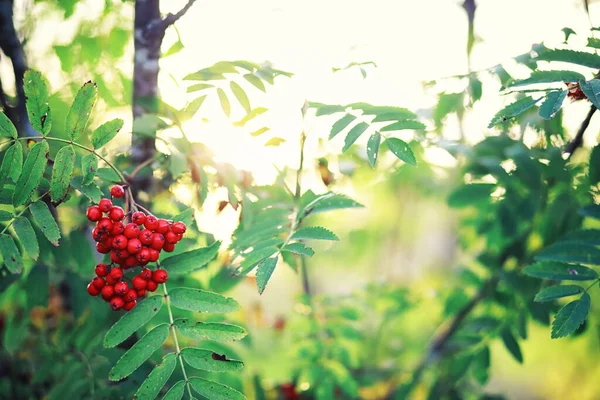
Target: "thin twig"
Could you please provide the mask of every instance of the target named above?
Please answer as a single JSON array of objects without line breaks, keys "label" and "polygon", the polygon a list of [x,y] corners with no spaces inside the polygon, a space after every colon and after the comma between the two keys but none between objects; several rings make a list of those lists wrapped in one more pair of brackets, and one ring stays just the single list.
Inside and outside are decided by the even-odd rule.
[{"label": "thin twig", "polygon": [[594,105],[592,105],[586,117],[582,123],[574,139],[569,143],[565,149],[565,153],[568,154],[568,158],[570,158],[575,150],[583,144],[583,136],[590,123],[592,118],[594,114],[597,109]]},{"label": "thin twig", "polygon": [[163,26],[165,30],[166,28],[173,24],[186,14],[188,10],[192,7],[196,0],[189,0],[187,4],[178,12],[175,14],[170,13],[164,18],[162,22],[162,26]]}]

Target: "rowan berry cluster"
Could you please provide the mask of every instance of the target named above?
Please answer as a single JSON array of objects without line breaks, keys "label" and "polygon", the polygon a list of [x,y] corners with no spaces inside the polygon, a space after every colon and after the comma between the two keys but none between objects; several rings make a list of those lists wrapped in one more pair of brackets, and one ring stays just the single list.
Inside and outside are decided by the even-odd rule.
[{"label": "rowan berry cluster", "polygon": [[[96,205],[89,207],[87,211],[87,217],[90,221],[97,222],[96,226],[92,232],[93,239],[97,242],[96,247],[97,251],[103,254],[109,254],[111,264],[98,264],[95,269],[96,275],[87,288],[89,295],[96,296],[101,294],[103,299],[108,302],[113,310],[123,309],[128,311],[134,308],[138,299],[143,298],[147,291],[154,292],[158,285],[167,281],[168,275],[164,269],[157,269],[153,271],[147,268],[143,268],[141,272],[130,279],[131,285],[123,280],[129,278],[124,275],[124,271],[138,266],[145,267],[149,263],[158,261],[161,251],[172,252],[177,242],[181,240],[186,230],[186,225],[182,222],[170,222],[139,211],[126,215],[122,208],[114,205],[110,199],[104,198]],[[124,194],[123,186],[116,185],[111,188],[111,197],[120,199]]]},{"label": "rowan berry cluster", "polygon": [[586,99],[587,97],[581,88],[580,84],[575,82],[564,82],[567,87],[568,91],[567,96],[570,98],[574,101],[579,100]]}]

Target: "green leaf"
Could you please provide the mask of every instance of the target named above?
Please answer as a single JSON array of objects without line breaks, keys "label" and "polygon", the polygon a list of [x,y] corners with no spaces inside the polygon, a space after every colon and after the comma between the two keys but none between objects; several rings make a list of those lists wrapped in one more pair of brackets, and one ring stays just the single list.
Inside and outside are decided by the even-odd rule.
[{"label": "green leaf", "polygon": [[302,211],[298,213],[298,218],[302,218],[306,215],[335,210],[350,208],[361,208],[365,206],[344,195],[330,192],[316,198],[304,207]]},{"label": "green leaf", "polygon": [[94,149],[98,149],[102,147],[112,140],[117,134],[123,126],[124,122],[122,119],[114,119],[107,122],[96,128],[92,135],[91,141]]},{"label": "green leaf", "polygon": [[4,187],[9,177],[15,184],[17,182],[21,174],[22,169],[23,165],[23,151],[21,143],[17,140],[6,152],[3,159],[2,164],[0,168],[0,187]]},{"label": "green leaf", "polygon": [[183,381],[179,381],[173,385],[165,395],[162,399],[163,400],[181,400],[183,396],[185,388],[185,382]]},{"label": "green leaf", "polygon": [[246,400],[245,396],[239,392],[227,386],[198,377],[190,377],[189,382],[194,391],[203,396],[208,400]]},{"label": "green leaf", "polygon": [[181,350],[181,354],[185,362],[194,368],[207,371],[216,372],[229,372],[241,370],[244,365],[241,361],[228,359],[224,356],[219,357],[219,355],[211,350],[200,349],[196,348],[185,348]]},{"label": "green leaf", "polygon": [[342,152],[346,152],[366,130],[370,126],[364,122],[360,122],[351,129],[346,136],[345,141],[344,148],[343,146]]},{"label": "green leaf", "polygon": [[579,286],[575,285],[557,285],[553,286],[546,287],[536,294],[534,298],[534,302],[542,302],[554,300],[559,298],[566,297],[581,293],[583,292],[583,288]]},{"label": "green leaf", "polygon": [[13,219],[14,218],[14,214],[10,212],[2,210],[0,210],[0,221],[8,221]]},{"label": "green leaf", "polygon": [[471,371],[474,377],[481,385],[485,385],[489,378],[490,356],[490,352],[489,347],[486,346],[474,355]]},{"label": "green leaf", "polygon": [[567,95],[567,90],[561,91],[554,91],[549,93],[539,109],[539,114],[542,118],[547,119],[551,119],[562,106],[563,102]]},{"label": "green leaf", "polygon": [[561,238],[560,241],[578,241],[586,243],[592,245],[596,246],[600,246],[600,229],[584,229],[570,232],[566,235]]},{"label": "green leaf", "polygon": [[600,181],[600,145],[596,145],[592,150],[590,156],[588,165],[589,165],[588,175],[590,180],[590,185],[597,185]]},{"label": "green leaf", "polygon": [[321,103],[313,102],[309,102],[309,107],[317,109],[316,110],[316,116],[330,115],[336,113],[345,111],[346,107],[339,105],[329,105]]},{"label": "green leaf", "polygon": [[491,194],[495,189],[497,185],[484,183],[475,183],[460,186],[453,191],[449,196],[446,203],[451,207],[456,208],[461,208],[474,205],[489,203]]},{"label": "green leaf", "polygon": [[23,265],[20,253],[13,239],[10,235],[4,234],[0,234],[0,252],[4,260],[4,264],[11,273],[21,273],[23,269]]},{"label": "green leaf", "polygon": [[494,116],[488,126],[488,128],[492,128],[502,122],[505,122],[509,119],[517,116],[533,106],[542,99],[534,99],[529,96],[527,96],[512,103],[501,110]]},{"label": "green leaf", "polygon": [[334,233],[327,229],[319,226],[313,226],[311,227],[307,227],[301,228],[294,232],[290,238],[290,240],[304,240],[308,239],[319,240],[324,240],[339,241],[339,239]]},{"label": "green leaf", "polygon": [[600,49],[600,39],[592,37],[589,37],[588,39],[587,46],[590,47],[598,49]]},{"label": "green leaf", "polygon": [[380,129],[380,132],[393,131],[410,129],[415,130],[425,130],[426,126],[422,123],[418,121],[412,120],[401,120],[394,123],[387,125]]},{"label": "green leaf", "polygon": [[571,63],[584,66],[595,69],[600,69],[600,56],[595,54],[585,52],[563,49],[544,49],[535,60],[544,61],[554,61]]},{"label": "green leaf", "polygon": [[501,337],[504,344],[507,349],[515,359],[517,361],[522,364],[523,362],[523,358],[519,344],[513,334],[509,328],[505,327],[501,332]]},{"label": "green leaf", "polygon": [[537,70],[532,72],[529,78],[521,80],[517,80],[511,83],[508,87],[513,87],[526,85],[543,83],[566,82],[574,82],[586,79],[583,75],[577,72],[573,71],[556,70],[542,71]]},{"label": "green leaf", "polygon": [[273,137],[266,142],[264,146],[271,146],[275,147],[278,146],[286,141],[285,139],[278,137]]},{"label": "green leaf", "polygon": [[[194,220],[194,209],[192,208],[188,208],[184,210],[184,211],[177,215],[173,217],[173,221],[176,222],[183,222],[188,226],[192,224]],[[213,243],[211,246],[215,245]]]},{"label": "green leaf", "polygon": [[230,104],[229,99],[228,99],[226,94],[223,89],[219,88],[218,87],[217,92],[222,109],[225,115],[228,117],[230,116]]},{"label": "green leaf", "polygon": [[36,189],[41,180],[47,163],[46,157],[49,151],[49,147],[47,141],[42,141],[32,146],[23,166],[22,174],[16,184],[13,197],[13,203],[15,207],[26,203],[35,189]]},{"label": "green leaf", "polygon": [[34,219],[42,232],[49,242],[55,246],[59,246],[61,237],[58,226],[47,205],[42,201],[38,201],[30,205],[30,211]]},{"label": "green leaf", "polygon": [[250,272],[255,267],[265,259],[278,252],[280,250],[275,247],[268,247],[264,248],[256,249],[251,252],[244,255],[244,260],[240,263],[239,267],[240,271],[240,275],[244,275]]},{"label": "green leaf", "polygon": [[199,312],[222,313],[228,313],[236,311],[240,309],[240,305],[232,298],[225,297],[215,293],[198,289],[184,288],[176,288],[171,291],[169,297],[173,306],[180,309]]},{"label": "green leaf", "polygon": [[52,201],[56,202],[63,199],[67,194],[70,182],[73,174],[73,170],[75,162],[75,152],[72,146],[68,145],[61,148],[56,155],[52,171],[52,177],[50,183],[50,192]]},{"label": "green leaf", "polygon": [[268,127],[262,127],[250,133],[251,136],[256,137],[261,135],[266,132],[270,130],[270,128]]},{"label": "green leaf", "polygon": [[311,248],[304,245],[303,243],[299,242],[295,242],[293,243],[289,243],[283,247],[282,248],[281,250],[297,254],[306,256],[311,257],[314,255],[314,250]]},{"label": "green leaf", "polygon": [[398,121],[403,120],[413,119],[417,118],[417,115],[407,109],[398,107],[384,107],[371,110],[370,114],[376,114],[375,118],[371,122]]},{"label": "green leaf", "polygon": [[396,138],[387,138],[385,142],[391,152],[399,158],[399,159],[412,166],[416,166],[417,162],[414,154],[408,144],[400,139]]},{"label": "green leaf", "polygon": [[37,238],[32,226],[30,222],[26,217],[20,216],[13,223],[13,227],[17,236],[23,247],[27,253],[32,259],[37,260],[39,256],[39,246]]},{"label": "green leaf", "polygon": [[592,103],[592,104],[598,108],[600,108],[600,80],[595,79],[588,81],[580,81],[580,87],[584,93]]},{"label": "green leaf", "polygon": [[104,337],[104,347],[114,347],[121,343],[143,326],[153,317],[159,312],[163,304],[163,296],[158,295],[152,296],[140,301],[134,309],[124,314],[110,329]]},{"label": "green leaf", "polygon": [[181,334],[186,337],[197,340],[226,341],[235,341],[244,338],[247,334],[246,330],[239,326],[222,323],[195,322],[188,319],[176,319],[174,324]]},{"label": "green leaf", "polygon": [[195,84],[188,87],[186,91],[188,93],[190,93],[198,91],[207,89],[214,88],[214,85],[210,84],[202,83],[198,84]]},{"label": "green leaf", "polygon": [[544,249],[535,256],[535,260],[546,261],[555,261],[571,263],[578,263],[596,265],[600,265],[600,249],[587,243],[573,242],[558,242]]},{"label": "green leaf", "polygon": [[0,113],[0,137],[9,137],[15,139],[17,139],[18,134],[16,128],[12,122],[6,115],[5,113],[1,112]]},{"label": "green leaf", "polygon": [[250,103],[249,99],[245,92],[239,84],[231,80],[230,84],[230,88],[232,92],[240,104],[246,111],[248,113],[250,113],[251,109],[252,109]]},{"label": "green leaf", "polygon": [[161,267],[168,270],[169,274],[185,274],[203,267],[209,262],[214,259],[218,252],[221,242],[217,241],[207,247],[200,248],[186,252],[167,258],[161,262]]},{"label": "green leaf", "polygon": [[558,262],[546,261],[542,261],[526,267],[522,271],[525,275],[542,279],[578,281],[594,280],[598,278],[597,272],[585,266],[567,264]]},{"label": "green leaf", "polygon": [[88,81],[80,88],[67,115],[66,122],[66,130],[68,135],[71,140],[76,141],[84,130],[86,126],[97,97],[97,88],[95,83]]},{"label": "green leaf", "polygon": [[197,112],[207,97],[209,95],[204,95],[192,100],[182,111],[181,121],[186,121],[192,118]]},{"label": "green leaf", "polygon": [[380,133],[376,130],[370,137],[367,143],[367,155],[370,165],[374,168],[376,164],[378,156],[381,137]]},{"label": "green leaf", "polygon": [[591,303],[591,299],[589,294],[585,292],[580,299],[570,302],[560,309],[555,318],[552,324],[551,338],[554,339],[564,337],[576,331],[585,320],[589,314]]},{"label": "green leaf", "polygon": [[171,55],[177,54],[179,52],[184,49],[184,46],[181,40],[177,40],[177,41],[173,43],[165,53],[161,55],[161,58],[165,58]]},{"label": "green leaf", "polygon": [[26,98],[26,106],[28,114],[32,127],[43,136],[45,136],[51,131],[51,118],[50,109],[48,105],[48,91],[46,83],[39,71],[29,70],[24,73],[23,87]]},{"label": "green leaf", "polygon": [[134,396],[135,399],[142,400],[151,400],[155,399],[172,374],[177,364],[177,355],[174,353],[169,353],[163,357],[161,363],[156,366],[144,381]]},{"label": "green leaf", "polygon": [[268,111],[268,109],[263,107],[257,107],[248,112],[247,115],[242,118],[242,119],[238,121],[233,123],[234,126],[243,127],[247,124],[246,123],[258,116]]},{"label": "green leaf", "polygon": [[333,139],[333,138],[351,124],[356,118],[356,116],[349,114],[345,114],[345,115],[334,123],[331,129],[329,137],[329,140]]},{"label": "green leaf", "polygon": [[243,75],[243,78],[247,80],[250,83],[261,91],[266,93],[266,89],[264,85],[264,84],[260,78],[250,73]]},{"label": "green leaf", "polygon": [[169,334],[169,325],[165,323],[157,326],[147,333],[128,350],[116,363],[109,373],[109,379],[112,381],[119,381],[127,377],[143,364],[154,352],[160,348],[167,338]]},{"label": "green leaf", "polygon": [[82,184],[83,176],[76,176],[71,180],[71,185],[94,203],[98,203],[104,195],[100,189],[93,182],[87,185]]},{"label": "green leaf", "polygon": [[95,154],[91,153],[82,158],[82,184],[87,185],[92,183],[98,169],[98,160]]},{"label": "green leaf", "polygon": [[593,204],[595,205],[591,205],[581,208],[578,212],[579,214],[584,216],[596,219],[600,219],[600,205],[597,205]]},{"label": "green leaf", "polygon": [[258,266],[256,274],[256,281],[259,294],[263,293],[265,289],[267,284],[271,277],[277,264],[278,257],[271,257],[263,260]]}]

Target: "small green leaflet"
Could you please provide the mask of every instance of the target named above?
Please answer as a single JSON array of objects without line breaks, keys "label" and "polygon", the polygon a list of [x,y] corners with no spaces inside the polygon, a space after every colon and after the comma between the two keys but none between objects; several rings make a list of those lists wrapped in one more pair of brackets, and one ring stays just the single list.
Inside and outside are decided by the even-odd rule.
[{"label": "small green leaflet", "polygon": [[449,196],[446,203],[451,207],[456,208],[461,208],[479,204],[480,203],[486,203],[490,201],[491,194],[495,189],[497,185],[484,183],[474,183],[460,186],[453,191]]},{"label": "small green leaflet", "polygon": [[230,81],[230,88],[232,92],[240,104],[246,111],[248,113],[250,113],[251,109],[252,109],[250,103],[249,99],[245,92],[239,84],[234,81]]},{"label": "small green leaflet", "polygon": [[47,141],[42,141],[32,146],[23,166],[22,174],[16,184],[13,197],[13,203],[15,207],[25,204],[31,196],[31,195],[38,185],[43,175],[47,162],[46,158],[49,151],[49,147]]},{"label": "small green leaflet", "polygon": [[63,199],[67,194],[70,182],[72,177],[75,161],[75,152],[72,146],[68,145],[61,148],[56,155],[52,171],[52,177],[50,183],[50,193],[52,201],[56,202]]},{"label": "small green leaflet", "polygon": [[[285,139],[278,137],[273,137],[266,142],[264,146],[270,146],[274,147],[278,146],[286,141]],[[254,133],[256,133],[255,131]]]},{"label": "small green leaflet", "polygon": [[23,84],[23,88],[25,92],[26,100],[26,106],[28,114],[32,127],[43,136],[45,136],[51,131],[51,118],[50,109],[48,105],[48,91],[46,83],[39,71],[29,70],[24,75]]},{"label": "small green leaflet", "polygon": [[600,205],[590,205],[582,208],[578,210],[579,214],[584,216],[596,219],[600,219]]},{"label": "small green leaflet", "polygon": [[591,303],[590,295],[587,292],[582,295],[580,299],[569,303],[559,310],[552,324],[551,338],[554,339],[564,337],[576,331],[585,320],[589,314]]},{"label": "small green leaflet", "polygon": [[533,277],[542,279],[561,280],[580,281],[593,280],[598,278],[598,274],[593,270],[587,267],[550,261],[542,261],[524,268],[522,272],[526,275]]},{"label": "small green leaflet", "polygon": [[223,111],[226,116],[229,117],[230,115],[230,103],[228,98],[223,89],[219,88],[217,89],[217,93]]},{"label": "small green leaflet", "polygon": [[171,291],[169,297],[173,306],[180,309],[199,312],[222,313],[228,313],[236,311],[240,309],[240,305],[232,298],[225,297],[215,293],[198,289],[184,288],[176,288]]},{"label": "small green leaflet", "polygon": [[13,219],[14,218],[14,214],[10,212],[4,210],[0,210],[0,221],[8,221]]},{"label": "small green leaflet", "polygon": [[11,273],[21,273],[23,269],[23,265],[20,253],[13,239],[10,235],[6,234],[0,234],[0,252],[4,260],[4,264]]},{"label": "small green leaflet", "polygon": [[331,129],[329,137],[329,140],[333,139],[335,136],[341,132],[353,122],[356,118],[354,115],[349,114],[345,114],[344,116],[334,123]]},{"label": "small green leaflet", "polygon": [[98,160],[95,154],[91,153],[81,158],[82,167],[81,165],[82,170],[82,184],[87,185],[92,183],[98,169]]},{"label": "small green leaflet", "polygon": [[70,139],[76,141],[84,130],[89,119],[90,114],[97,98],[97,88],[95,83],[88,81],[80,88],[67,115],[65,126]]},{"label": "small green leaflet", "polygon": [[533,106],[542,99],[534,99],[529,96],[527,96],[507,106],[498,112],[492,119],[487,128],[492,128],[502,122],[505,122],[509,119],[517,116]]},{"label": "small green leaflet", "polygon": [[50,243],[51,243],[55,246],[59,246],[61,237],[59,229],[57,224],[49,210],[47,205],[42,201],[38,201],[32,204],[31,204],[29,208],[32,215],[42,232],[46,237]]},{"label": "small green leaflet", "polygon": [[94,203],[98,203],[103,196],[102,192],[93,182],[87,185],[82,184],[83,176],[76,176],[71,180],[71,185]]},{"label": "small green leaflet", "polygon": [[588,174],[590,181],[590,185],[597,185],[600,181],[600,145],[596,145],[592,150],[590,156],[588,166],[589,164]]},{"label": "small green leaflet", "polygon": [[13,227],[17,236],[23,247],[27,253],[32,259],[37,260],[39,256],[39,246],[37,238],[32,226],[30,222],[26,217],[20,216],[13,223]]},{"label": "small green leaflet", "polygon": [[535,59],[542,61],[556,61],[576,64],[596,69],[600,69],[600,56],[595,54],[585,52],[562,49],[546,49]]},{"label": "small green leaflet", "polygon": [[587,46],[590,47],[598,49],[600,49],[600,39],[592,37],[589,37],[588,39]]},{"label": "small green leaflet", "polygon": [[586,243],[592,245],[596,246],[600,246],[600,229],[583,229],[581,230],[573,231],[562,237],[561,237],[560,241],[578,241]]},{"label": "small green leaflet", "polygon": [[165,323],[159,325],[154,328],[133,345],[116,363],[109,373],[109,380],[114,381],[118,381],[127,377],[143,364],[154,352],[160,348],[169,335],[169,325]]},{"label": "small green leaflet", "polygon": [[398,121],[403,120],[413,119],[417,118],[417,115],[407,109],[403,108],[395,107],[383,107],[379,108],[375,108],[375,112],[368,113],[370,114],[376,114],[375,118],[371,122]]},{"label": "small green leaflet", "polygon": [[551,119],[561,107],[563,102],[567,95],[567,90],[561,91],[553,91],[547,94],[546,98],[542,104],[539,109],[539,114],[542,118],[547,119]]},{"label": "small green leaflet", "polygon": [[546,261],[555,261],[571,263],[576,263],[596,265],[600,265],[600,249],[594,246],[585,243],[573,242],[558,242],[544,249],[535,256],[535,260]]},{"label": "small green leaflet", "polygon": [[283,246],[281,250],[297,254],[306,256],[311,257],[314,255],[314,250],[311,248],[304,245],[303,243],[299,242],[296,242],[292,243],[288,243],[287,245]]},{"label": "small green leaflet", "polygon": [[387,125],[380,129],[380,132],[393,131],[410,129],[413,130],[423,130],[427,127],[422,123],[418,121],[412,120],[401,120],[394,123]]},{"label": "small green leaflet", "polygon": [[122,127],[124,123],[124,121],[120,119],[114,119],[103,124],[94,130],[91,139],[94,149],[98,149],[102,147],[112,140],[115,137]]},{"label": "small green leaflet", "polygon": [[574,34],[576,35],[576,32],[572,29],[568,27],[566,27],[561,30],[564,33],[565,37],[564,44],[567,44],[567,42],[570,36]]},{"label": "small green leaflet", "polygon": [[214,85],[203,83],[199,83],[201,84],[196,84],[189,86],[186,90],[187,93],[191,93],[197,91],[213,88],[215,86]]},{"label": "small green leaflet", "polygon": [[11,121],[6,115],[5,113],[1,112],[0,113],[0,137],[7,137],[15,139],[17,138],[17,130],[13,123]]},{"label": "small green leaflet", "polygon": [[183,381],[179,381],[173,385],[165,395],[162,399],[163,400],[181,400],[183,396],[185,388],[185,382]]},{"label": "small green leaflet", "polygon": [[314,226],[308,227],[301,228],[295,231],[290,238],[290,240],[305,240],[307,239],[322,240],[339,241],[339,238],[332,232],[325,228],[318,226]]},{"label": "small green leaflet", "polygon": [[351,129],[346,136],[345,141],[344,148],[343,146],[342,152],[346,152],[366,130],[370,126],[364,122],[360,122]]},{"label": "small green leaflet", "polygon": [[243,368],[244,364],[240,361],[227,359],[225,356],[212,356],[215,354],[212,350],[208,350],[195,348],[185,348],[181,350],[181,354],[185,362],[194,368],[207,371],[216,372],[228,372],[237,371]]},{"label": "small green leaflet", "polygon": [[517,80],[508,85],[509,87],[513,87],[526,85],[543,83],[566,82],[574,82],[586,79],[583,75],[577,72],[573,71],[549,70],[551,71],[538,71],[540,70],[532,72],[529,78],[521,80]]},{"label": "small green leaflet", "polygon": [[263,293],[265,289],[267,284],[271,277],[277,264],[278,257],[271,257],[263,260],[258,266],[256,274],[256,281],[259,294]]},{"label": "small green leaflet", "polygon": [[239,392],[227,386],[198,377],[190,377],[189,382],[194,391],[203,396],[209,400],[246,400],[245,396]]},{"label": "small green leaflet", "polygon": [[351,208],[360,208],[364,207],[363,205],[342,194],[337,194],[330,192],[323,195],[317,196],[300,211],[298,213],[297,219],[301,219],[310,214],[314,214],[327,211]]},{"label": "small green leaflet", "polygon": [[172,374],[177,364],[177,355],[174,353],[170,353],[164,356],[160,364],[155,367],[142,384],[134,396],[135,399],[144,400],[148,399],[149,400],[155,399]]},{"label": "small green leaflet", "polygon": [[402,161],[412,166],[416,166],[417,162],[414,154],[408,144],[400,139],[396,138],[387,138],[385,142],[392,153]]},{"label": "small green leaflet", "polygon": [[[194,220],[194,209],[192,208],[187,208],[179,214],[173,217],[173,221],[176,222],[183,222],[188,226],[192,224]],[[211,247],[215,244],[214,243],[211,245],[207,247]]]},{"label": "small green leaflet", "polygon": [[380,133],[376,130],[370,137],[367,143],[367,156],[370,164],[373,169],[376,164],[378,156],[381,137]]},{"label": "small green leaflet", "polygon": [[595,79],[588,81],[580,81],[580,87],[584,93],[596,108],[600,108],[600,80]]},{"label": "small green leaflet", "polygon": [[243,328],[239,326],[221,323],[196,322],[189,319],[177,319],[173,323],[181,334],[186,337],[197,340],[228,341],[233,341],[242,339],[247,335],[247,331]]},{"label": "small green leaflet", "polygon": [[258,89],[266,93],[266,89],[264,85],[264,84],[260,78],[250,73],[248,73],[243,76],[246,80]]},{"label": "small green leaflet", "polygon": [[575,285],[557,285],[553,286],[550,286],[543,289],[535,295],[534,302],[540,302],[551,301],[556,299],[570,296],[581,293],[583,292],[583,288],[579,286]]},{"label": "small green leaflet", "polygon": [[263,107],[257,107],[248,112],[247,115],[242,118],[242,119],[238,121],[233,123],[234,126],[240,127],[244,127],[249,121],[262,114],[269,110]]},{"label": "small green leaflet", "polygon": [[217,255],[221,242],[217,241],[207,247],[201,248],[186,252],[167,258],[161,262],[161,266],[169,271],[169,274],[185,274],[203,267]]},{"label": "small green leaflet", "polygon": [[278,252],[279,250],[278,248],[269,246],[265,248],[256,249],[244,255],[244,260],[239,264],[240,275],[244,275],[248,273],[261,262],[266,258]]},{"label": "small green leaflet", "polygon": [[507,326],[501,332],[501,337],[505,346],[515,359],[517,361],[522,364],[523,362],[523,358],[521,350],[519,344],[511,331]]},{"label": "small green leaflet", "polygon": [[250,133],[251,136],[255,137],[259,136],[264,133],[270,130],[270,128],[268,127],[262,127]]},{"label": "small green leaflet", "polygon": [[182,110],[181,114],[181,121],[186,121],[192,118],[197,112],[207,97],[209,95],[203,95],[193,100]]},{"label": "small green leaflet", "polygon": [[15,184],[20,177],[23,166],[23,151],[21,143],[17,140],[6,152],[1,165],[0,170],[0,187],[4,187],[4,185],[7,181],[9,177]]},{"label": "small green leaflet", "polygon": [[330,115],[336,113],[345,111],[346,107],[339,105],[329,105],[321,103],[315,102],[310,102],[308,103],[310,108],[315,108],[316,110],[316,116]]},{"label": "small green leaflet", "polygon": [[147,298],[139,302],[133,310],[123,315],[110,329],[105,336],[104,341],[104,347],[114,347],[121,343],[143,326],[160,311],[163,303],[163,296],[156,295]]}]

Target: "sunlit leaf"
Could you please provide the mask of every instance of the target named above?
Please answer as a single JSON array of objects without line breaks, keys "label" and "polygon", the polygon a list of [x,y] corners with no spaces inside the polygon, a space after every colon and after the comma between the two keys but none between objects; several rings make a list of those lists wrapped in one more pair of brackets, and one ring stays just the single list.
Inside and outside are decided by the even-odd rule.
[{"label": "sunlit leaf", "polygon": [[45,140],[36,144],[31,148],[23,166],[22,174],[16,184],[13,197],[13,204],[17,206],[25,204],[29,199],[41,180],[47,163],[47,157],[49,150],[48,144]]},{"label": "sunlit leaf", "polygon": [[203,267],[217,255],[221,242],[217,241],[209,246],[185,252],[165,259],[161,262],[161,266],[169,271],[169,274],[185,274]]},{"label": "sunlit leaf", "polygon": [[563,102],[567,95],[567,91],[566,90],[562,91],[554,91],[549,93],[539,109],[539,114],[542,118],[547,119],[551,119],[561,107]]},{"label": "sunlit leaf", "polygon": [[38,71],[30,70],[25,72],[23,80],[23,88],[25,92],[26,100],[26,105],[27,111],[32,127],[44,137],[50,132],[52,123],[51,118],[50,109],[48,105],[48,88],[45,80]]},{"label": "sunlit leaf", "polygon": [[281,250],[284,251],[291,252],[300,255],[311,257],[314,255],[314,250],[311,248],[306,246],[302,243],[298,242],[293,242],[295,243],[288,243],[287,245],[283,246]]},{"label": "sunlit leaf", "polygon": [[413,152],[407,143],[397,138],[387,138],[385,142],[392,153],[401,160],[408,164],[412,166],[416,166],[417,162],[415,156]]},{"label": "sunlit leaf", "polygon": [[534,84],[544,83],[565,82],[574,82],[585,79],[583,75],[577,72],[573,71],[556,70],[540,71],[538,70],[531,73],[530,77],[522,80],[517,80],[512,83],[508,86],[513,87]]},{"label": "sunlit leaf", "polygon": [[256,274],[256,281],[259,293],[259,295],[263,293],[265,289],[267,284],[271,277],[277,264],[278,258],[276,257],[271,257],[263,260],[258,266]]},{"label": "sunlit leaf", "polygon": [[332,139],[338,134],[351,124],[356,118],[354,115],[348,114],[346,114],[334,123],[331,129],[329,137],[330,141]]},{"label": "sunlit leaf", "polygon": [[169,295],[170,299],[173,306],[180,309],[199,312],[222,313],[228,313],[236,311],[240,309],[240,305],[232,298],[225,297],[215,293],[197,289],[187,288],[174,288]]},{"label": "sunlit leaf", "polygon": [[8,137],[16,139],[17,137],[17,130],[11,120],[7,117],[5,113],[1,112],[0,113],[0,137]]},{"label": "sunlit leaf", "polygon": [[93,182],[95,176],[98,169],[98,160],[95,154],[91,153],[82,158],[82,184],[87,185]]},{"label": "sunlit leaf", "polygon": [[266,93],[266,89],[261,79],[255,75],[251,73],[248,73],[243,76],[246,80],[258,89]]},{"label": "sunlit leaf", "polygon": [[505,346],[514,358],[517,361],[522,364],[523,362],[523,358],[521,350],[519,344],[513,334],[509,328],[504,328],[501,332],[501,337]]},{"label": "sunlit leaf", "polygon": [[535,60],[546,61],[556,61],[576,64],[595,69],[600,69],[600,55],[584,52],[565,49],[544,49]]},{"label": "sunlit leaf", "polygon": [[598,108],[600,108],[600,80],[595,79],[588,81],[580,81],[580,86],[583,92],[594,105]]},{"label": "sunlit leaf", "polygon": [[232,92],[240,104],[246,111],[248,113],[252,112],[251,111],[251,107],[249,99],[245,92],[239,84],[234,81],[230,81],[230,88]]},{"label": "sunlit leaf", "polygon": [[263,107],[258,107],[249,111],[246,116],[245,116],[240,120],[232,124],[235,126],[243,127],[247,124],[246,123],[269,110]]},{"label": "sunlit leaf", "polygon": [[308,239],[317,240],[323,240],[338,241],[339,239],[334,233],[325,228],[318,226],[313,226],[311,227],[304,227],[299,229],[294,232],[290,238],[290,240],[304,240]]},{"label": "sunlit leaf", "polygon": [[591,301],[590,295],[586,291],[579,300],[572,301],[559,310],[552,324],[552,328],[551,337],[554,339],[564,337],[576,331],[586,319],[590,311]]},{"label": "sunlit leaf", "polygon": [[559,262],[547,261],[542,261],[526,267],[522,270],[524,274],[533,277],[543,279],[580,281],[593,280],[598,278],[597,272],[585,266],[567,264]]},{"label": "sunlit leaf", "polygon": [[67,115],[65,128],[70,139],[76,141],[84,130],[86,126],[97,97],[97,88],[95,83],[88,81],[78,91]]},{"label": "sunlit leaf", "polygon": [[505,122],[512,118],[517,116],[533,106],[542,99],[534,99],[528,96],[527,96],[512,103],[501,110],[494,116],[488,126],[488,128],[492,128],[502,122]]},{"label": "sunlit leaf", "polygon": [[163,303],[163,296],[151,296],[139,302],[134,309],[124,314],[110,329],[105,336],[104,341],[104,347],[114,347],[121,343],[143,326],[160,311]]},{"label": "sunlit leaf", "polygon": [[370,137],[367,143],[367,155],[370,165],[374,168],[376,164],[378,156],[381,137],[380,133],[376,130]]},{"label": "sunlit leaf", "polygon": [[579,286],[575,285],[557,285],[546,287],[539,292],[535,296],[534,301],[538,302],[542,302],[549,301],[578,294],[583,292],[583,288]]},{"label": "sunlit leaf", "polygon": [[596,265],[600,265],[600,249],[594,246],[585,243],[573,242],[558,242],[544,249],[540,252],[536,254],[535,259],[542,261],[554,261],[572,263],[578,263]]},{"label": "sunlit leaf", "polygon": [[21,143],[17,141],[10,147],[9,147],[4,156],[0,170],[0,187],[3,188],[8,179],[12,180],[13,183],[16,183],[19,179],[23,166],[23,149]]},{"label": "sunlit leaf", "polygon": [[67,194],[73,172],[75,161],[75,152],[72,146],[65,146],[60,149],[55,157],[50,184],[50,193],[52,201],[55,202],[63,199]]},{"label": "sunlit leaf", "polygon": [[394,123],[385,126],[380,129],[380,132],[403,130],[409,129],[414,130],[423,130],[427,127],[422,123],[418,121],[412,120],[401,120]]},{"label": "sunlit leaf", "polygon": [[94,149],[98,149],[102,147],[112,140],[117,134],[123,126],[124,121],[120,119],[114,119],[107,122],[98,127],[93,133],[91,139]]},{"label": "sunlit leaf", "polygon": [[285,139],[278,137],[274,137],[270,139],[265,143],[265,146],[270,146],[275,147],[280,145],[286,141]]},{"label": "sunlit leaf", "polygon": [[219,88],[218,87],[217,92],[222,109],[225,115],[228,117],[230,116],[230,103],[228,98],[223,89]]},{"label": "sunlit leaf", "polygon": [[346,136],[344,146],[342,152],[347,151],[365,131],[369,128],[368,124],[364,122],[360,122],[351,129]]}]

